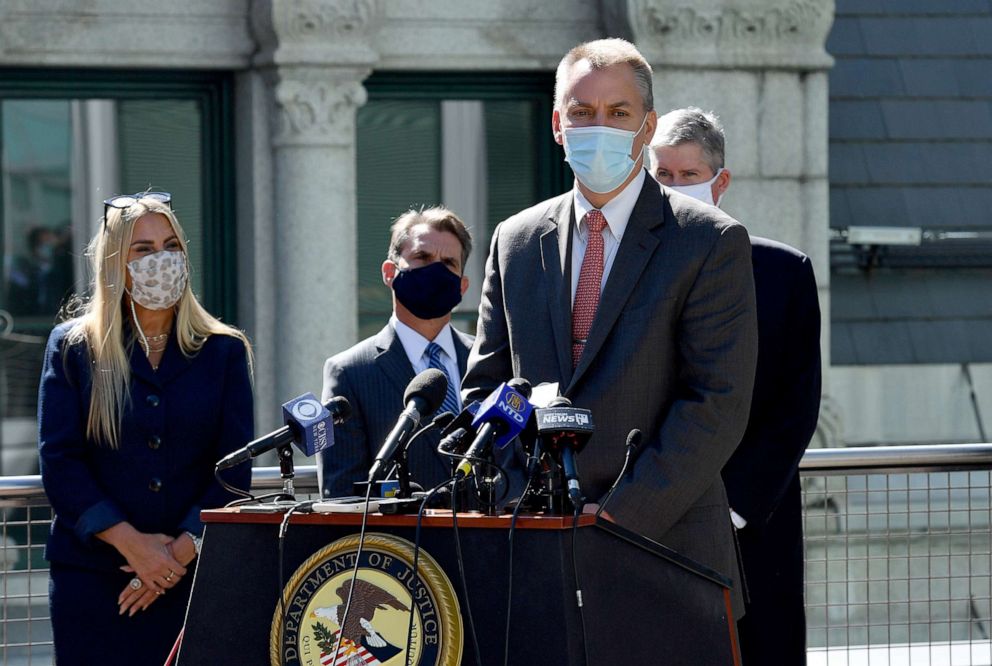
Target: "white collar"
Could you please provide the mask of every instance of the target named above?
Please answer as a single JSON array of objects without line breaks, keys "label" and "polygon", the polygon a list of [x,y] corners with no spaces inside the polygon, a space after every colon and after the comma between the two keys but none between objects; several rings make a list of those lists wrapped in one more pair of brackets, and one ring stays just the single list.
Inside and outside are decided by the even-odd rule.
[{"label": "white collar", "polygon": [[[609,230],[617,240],[621,241],[633,209],[639,197],[647,172],[641,167],[636,177],[622,190],[605,205],[600,210],[607,221]],[[581,236],[586,232],[582,221],[585,215],[594,208],[581,192],[576,184],[573,188],[573,204],[577,228]]]},{"label": "white collar", "polygon": [[[432,342],[410,327],[402,322],[393,314],[389,319],[412,365],[416,367],[424,355],[428,345]],[[457,363],[457,355],[453,340],[450,321],[438,334],[434,340],[449,357],[453,362]]]}]

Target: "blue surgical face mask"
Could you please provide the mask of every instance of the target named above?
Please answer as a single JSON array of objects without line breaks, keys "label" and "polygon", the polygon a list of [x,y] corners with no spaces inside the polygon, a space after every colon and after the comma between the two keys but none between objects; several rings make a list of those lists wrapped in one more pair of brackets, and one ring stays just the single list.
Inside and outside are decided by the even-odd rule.
[{"label": "blue surgical face mask", "polygon": [[563,128],[563,145],[567,161],[579,182],[593,192],[600,194],[608,193],[618,188],[630,176],[637,164],[636,160],[631,158],[634,140],[644,127],[647,116],[646,114],[640,128],[634,132],[605,126],[595,126]]}]

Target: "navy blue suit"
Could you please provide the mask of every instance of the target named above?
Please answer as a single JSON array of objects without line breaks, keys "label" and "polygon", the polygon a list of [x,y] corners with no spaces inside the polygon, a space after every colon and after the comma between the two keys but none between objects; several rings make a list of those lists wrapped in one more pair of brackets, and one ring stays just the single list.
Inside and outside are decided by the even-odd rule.
[{"label": "navy blue suit", "polygon": [[[89,354],[82,344],[66,349],[67,322],[52,331],[46,350],[39,395],[39,438],[42,480],[55,514],[45,556],[52,564],[52,616],[58,663],[111,664],[117,653],[121,663],[163,663],[182,624],[193,570],[184,577],[181,584],[133,618],[117,617],[116,598],[133,575],[120,572],[125,557],[93,535],[125,520],[142,532],[179,536],[185,531],[202,534],[199,510],[221,506],[234,497],[222,489],[213,476],[214,462],[253,439],[253,400],[244,344],[233,336],[211,335],[197,355],[186,358],[172,335],[157,371],[153,371],[139,344],[129,343],[131,373],[129,400],[123,411],[117,450],[91,441],[85,436],[91,386]],[[224,474],[229,484],[246,489],[250,486],[250,466],[245,464]]]},{"label": "navy blue suit", "polygon": [[[352,407],[352,416],[345,424],[335,427],[335,443],[333,447],[318,454],[319,486],[324,497],[351,496],[353,481],[364,481],[379,449],[394,426],[403,407],[403,396],[407,386],[416,375],[400,340],[391,324],[387,324],[379,333],[328,359],[325,364],[322,397],[325,401],[334,396],[342,396],[348,399]],[[450,477],[450,465],[435,452],[440,438],[435,431],[417,438],[409,450],[409,463],[411,479],[428,489]],[[464,373],[473,338],[452,328],[452,337],[456,351],[459,371]]]},{"label": "navy blue suit", "polygon": [[749,598],[744,618],[738,623],[743,664],[805,664],[805,639],[801,502],[798,465],[816,429],[821,392],[820,315],[816,284],[809,257],[788,245],[752,236],[752,261],[755,285],[759,339],[757,371],[748,424],[741,443],[722,471],[731,507],[748,521],[746,526],[737,532]]}]

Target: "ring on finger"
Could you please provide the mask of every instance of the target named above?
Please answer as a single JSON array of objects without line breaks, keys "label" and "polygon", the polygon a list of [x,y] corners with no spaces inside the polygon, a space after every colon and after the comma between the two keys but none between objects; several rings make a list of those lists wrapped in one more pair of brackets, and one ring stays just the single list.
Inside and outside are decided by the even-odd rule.
[{"label": "ring on finger", "polygon": [[173,578],[175,576],[175,572],[174,571],[170,569],[170,573],[166,578],[165,576],[165,581],[170,582]]},{"label": "ring on finger", "polygon": [[134,577],[129,583],[130,588],[133,590],[137,590],[141,589],[143,584],[139,577]]},{"label": "ring on finger", "polygon": [[165,592],[164,590],[155,591],[158,596],[161,596],[165,594]]}]

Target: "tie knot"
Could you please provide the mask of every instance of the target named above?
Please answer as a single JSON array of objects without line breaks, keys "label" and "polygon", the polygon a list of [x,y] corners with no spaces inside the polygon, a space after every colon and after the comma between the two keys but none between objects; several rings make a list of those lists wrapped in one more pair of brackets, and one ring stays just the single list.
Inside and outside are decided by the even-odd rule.
[{"label": "tie knot", "polygon": [[607,226],[607,221],[600,210],[592,209],[585,216],[585,222],[590,232],[598,234]]}]

